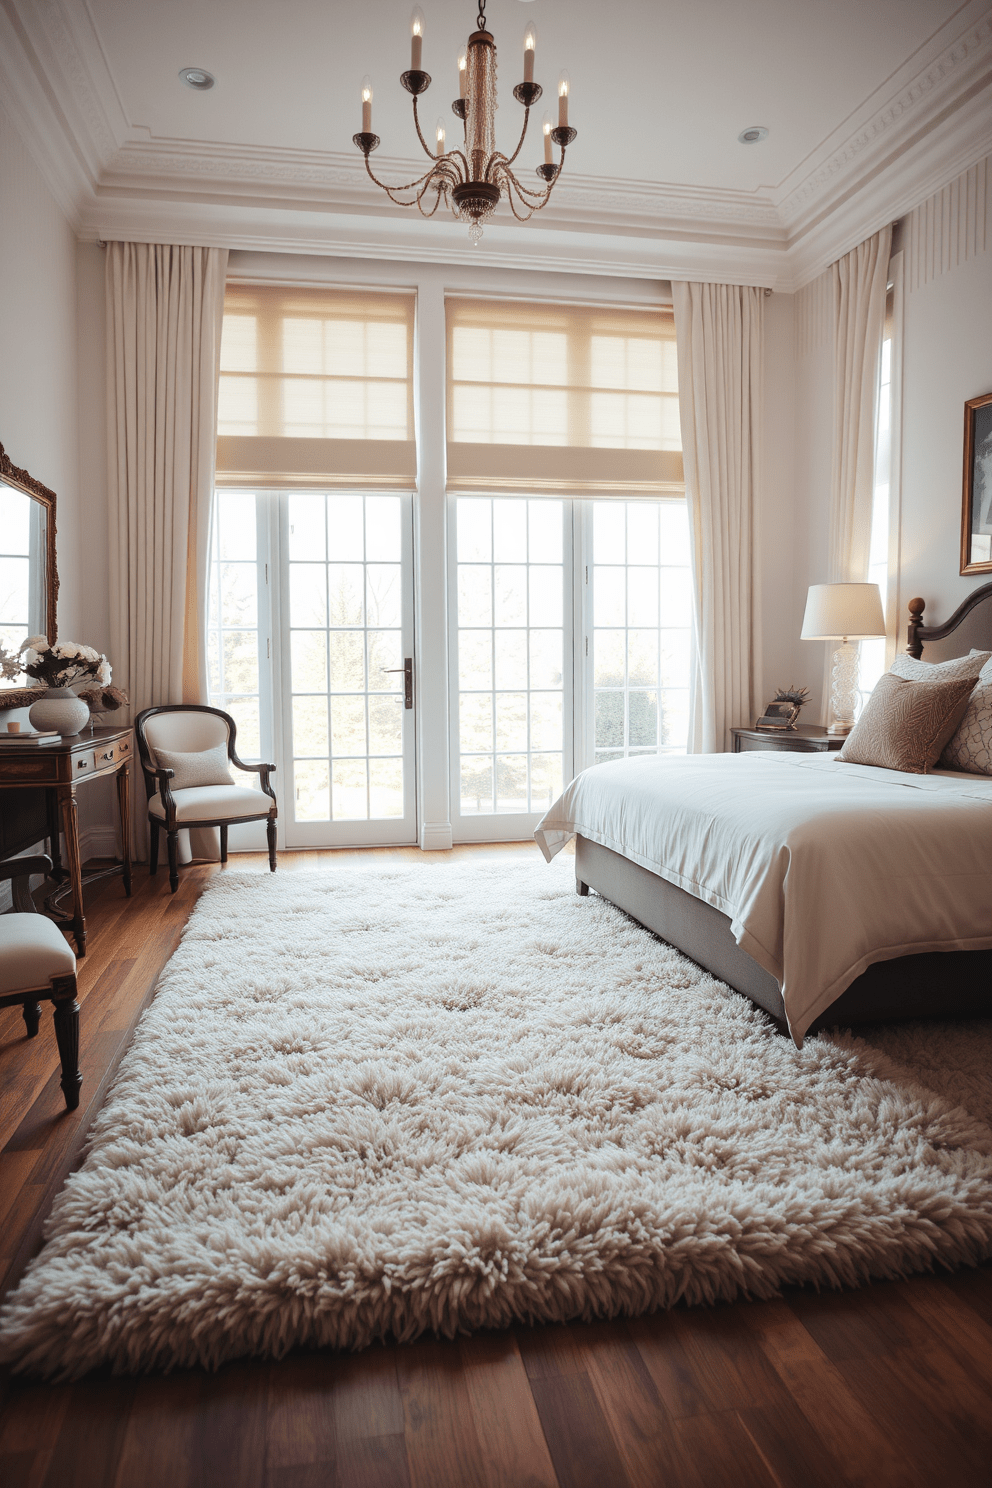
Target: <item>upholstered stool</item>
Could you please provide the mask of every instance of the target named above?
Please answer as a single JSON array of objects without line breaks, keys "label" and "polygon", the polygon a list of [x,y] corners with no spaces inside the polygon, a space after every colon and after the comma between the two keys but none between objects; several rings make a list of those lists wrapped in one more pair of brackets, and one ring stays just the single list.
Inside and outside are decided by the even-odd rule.
[{"label": "upholstered stool", "polygon": [[[61,1085],[68,1110],[78,1108],[81,1077],[78,1066],[79,1010],[76,998],[76,958],[60,929],[51,920],[38,912],[12,912],[0,915],[0,1007],[21,1004],[28,1038],[38,1035],[42,998],[54,1002],[54,1024],[62,1071]],[[0,879],[26,879],[30,874],[51,872],[51,861],[46,857],[14,859],[0,865]],[[25,903],[24,893],[16,895],[16,902]]]}]

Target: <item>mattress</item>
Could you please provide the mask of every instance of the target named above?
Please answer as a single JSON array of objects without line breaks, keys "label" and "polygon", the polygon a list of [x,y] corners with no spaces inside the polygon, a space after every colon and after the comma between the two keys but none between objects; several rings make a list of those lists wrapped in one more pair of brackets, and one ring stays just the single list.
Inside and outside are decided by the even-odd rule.
[{"label": "mattress", "polygon": [[576,833],[621,855],[717,909],[729,919],[735,942],[778,983],[787,1023],[796,1041],[870,964],[909,955],[992,949],[992,779],[944,772],[921,776],[846,764],[832,756],[761,753],[636,758],[593,767],[577,776],[534,833],[548,860]]}]

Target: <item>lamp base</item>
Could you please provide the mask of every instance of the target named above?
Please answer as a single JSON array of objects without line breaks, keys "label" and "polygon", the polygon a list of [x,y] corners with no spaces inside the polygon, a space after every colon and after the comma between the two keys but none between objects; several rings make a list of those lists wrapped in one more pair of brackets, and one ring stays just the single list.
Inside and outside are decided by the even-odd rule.
[{"label": "lamp base", "polygon": [[859,648],[845,638],[832,655],[831,680],[830,718],[827,731],[829,737],[846,737],[854,727],[858,698]]}]

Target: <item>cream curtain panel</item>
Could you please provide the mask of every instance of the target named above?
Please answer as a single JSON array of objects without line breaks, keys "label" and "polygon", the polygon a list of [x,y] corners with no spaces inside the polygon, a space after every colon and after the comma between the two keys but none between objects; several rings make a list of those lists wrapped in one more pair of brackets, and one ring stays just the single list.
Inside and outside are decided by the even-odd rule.
[{"label": "cream curtain panel", "polygon": [[[132,716],[152,705],[206,700],[205,619],[210,510],[214,473],[218,368],[227,250],[110,241],[106,251],[108,443],[109,503],[115,540],[111,550],[111,635],[116,676],[129,693]],[[136,806],[137,841],[146,840],[143,802]]]},{"label": "cream curtain panel", "polygon": [[830,577],[833,582],[865,582],[868,576],[874,485],[875,432],[880,357],[883,338],[892,227],[887,226],[832,265],[834,304],[834,380],[835,392],[829,550]]},{"label": "cream curtain panel", "polygon": [[413,397],[414,296],[408,292],[367,292],[270,284],[229,283],[226,290],[220,368],[217,455],[217,485],[279,488],[312,486],[411,490],[416,486],[417,468]]},{"label": "cream curtain panel", "polygon": [[758,611],[757,491],[759,482],[762,403],[763,290],[729,285],[673,282],[683,453],[691,538],[695,633],[695,665],[690,703],[689,752],[720,752],[730,748],[730,727],[752,722],[760,702]]},{"label": "cream curtain panel", "polygon": [[674,321],[667,308],[630,309],[454,297],[446,299],[447,355],[447,484],[449,490],[607,497],[682,495],[683,479]]}]

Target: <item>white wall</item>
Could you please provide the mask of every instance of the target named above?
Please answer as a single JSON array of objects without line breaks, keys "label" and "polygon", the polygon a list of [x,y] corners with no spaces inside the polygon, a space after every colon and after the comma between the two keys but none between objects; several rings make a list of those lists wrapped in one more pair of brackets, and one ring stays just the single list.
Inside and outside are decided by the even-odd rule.
[{"label": "white wall", "polygon": [[16,130],[0,106],[0,410],[0,439],[12,461],[56,492],[60,580],[59,620],[62,633],[73,638],[79,623],[79,499],[76,398],[76,333],[75,236]]},{"label": "white wall", "polygon": [[927,599],[926,619],[941,623],[970,591],[992,575],[959,575],[963,463],[963,404],[969,399],[992,391],[992,190],[992,166],[988,158],[918,207],[903,224],[906,261],[903,339],[902,462],[900,612],[905,615],[907,601],[916,594]]}]

